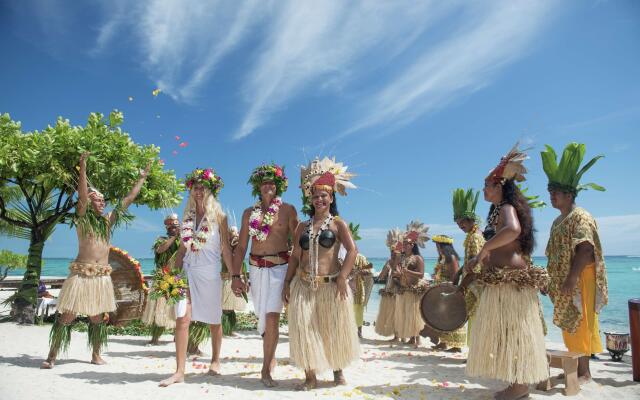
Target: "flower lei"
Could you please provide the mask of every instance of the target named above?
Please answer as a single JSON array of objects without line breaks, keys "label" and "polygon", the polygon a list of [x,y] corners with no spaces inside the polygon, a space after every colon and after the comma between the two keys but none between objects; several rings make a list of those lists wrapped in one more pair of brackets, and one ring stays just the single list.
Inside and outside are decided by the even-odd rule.
[{"label": "flower lei", "polygon": [[183,221],[182,232],[181,238],[187,248],[196,253],[203,248],[206,243],[209,230],[208,222],[205,215],[202,219],[198,231],[194,233],[194,227],[195,223],[194,220],[195,212],[191,212],[189,216]]},{"label": "flower lei", "polygon": [[282,203],[281,197],[275,197],[271,202],[267,210],[263,215],[262,211],[261,202],[259,201],[255,204],[249,218],[249,235],[256,240],[261,242],[266,240],[269,233],[271,225],[273,224],[276,216]]}]

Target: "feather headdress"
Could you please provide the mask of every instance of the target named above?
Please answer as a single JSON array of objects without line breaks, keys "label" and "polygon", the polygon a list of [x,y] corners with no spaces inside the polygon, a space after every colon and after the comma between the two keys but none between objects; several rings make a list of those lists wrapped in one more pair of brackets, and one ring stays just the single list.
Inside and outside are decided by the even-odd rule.
[{"label": "feather headdress", "polygon": [[492,179],[496,182],[500,182],[502,183],[506,180],[514,179],[516,181],[521,182],[525,180],[525,175],[527,171],[523,164],[524,161],[529,158],[525,152],[529,149],[520,150],[518,141],[513,147],[506,155],[502,157],[498,165],[491,171],[487,177]]},{"label": "feather headdress", "polygon": [[545,145],[545,150],[541,152],[543,168],[549,180],[548,187],[548,191],[559,191],[573,194],[575,197],[581,190],[592,189],[605,192],[605,188],[594,183],[580,184],[579,182],[583,174],[593,166],[604,155],[599,155],[593,158],[580,169],[580,165],[583,161],[586,149],[586,145],[573,142],[567,145],[564,150],[559,165],[557,162],[557,156],[553,148],[549,145]]},{"label": "feather headdress", "polygon": [[347,172],[348,167],[341,163],[336,163],[335,158],[331,159],[326,157],[321,160],[317,158],[310,163],[307,167],[301,167],[301,187],[305,197],[310,198],[312,194],[312,190],[314,186],[320,186],[342,195],[346,195],[346,188],[353,189],[357,187],[350,181],[354,174]]},{"label": "feather headdress", "polygon": [[417,220],[415,221],[411,221],[407,226],[403,236],[405,241],[416,244],[420,247],[424,248],[426,242],[430,239],[428,233],[429,227],[425,224]]},{"label": "feather headdress", "polygon": [[398,228],[394,228],[388,231],[386,242],[387,247],[392,251],[398,253],[402,252],[403,232]]}]

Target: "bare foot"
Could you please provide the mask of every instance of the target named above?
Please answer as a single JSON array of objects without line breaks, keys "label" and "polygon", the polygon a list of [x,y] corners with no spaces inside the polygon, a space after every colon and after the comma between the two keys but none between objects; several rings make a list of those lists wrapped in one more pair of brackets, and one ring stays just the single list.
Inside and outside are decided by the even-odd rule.
[{"label": "bare foot", "polygon": [[212,376],[216,376],[220,375],[220,362],[218,361],[216,361],[211,363],[209,369],[207,373],[208,374]]},{"label": "bare foot", "polygon": [[528,385],[514,384],[508,387],[504,390],[496,393],[493,399],[500,400],[516,400],[529,398],[529,390]]},{"label": "bare foot", "polygon": [[261,371],[261,381],[265,387],[270,388],[277,386],[279,385],[273,380],[269,371],[263,371],[265,370]]},{"label": "bare foot", "polygon": [[580,385],[586,384],[592,381],[592,378],[590,374],[585,375],[579,376],[578,375],[578,380]]},{"label": "bare foot", "polygon": [[460,353],[462,352],[461,348],[457,347],[454,347],[450,348],[444,351],[447,351],[445,352],[456,353]]},{"label": "bare foot", "polygon": [[333,372],[334,376],[334,384],[335,386],[346,385],[346,379],[345,379],[342,371],[335,371]]},{"label": "bare foot", "polygon": [[55,361],[56,360],[46,360],[41,364],[40,369],[51,369],[54,367]]},{"label": "bare foot", "polygon": [[159,385],[161,387],[166,387],[171,385],[175,383],[183,383],[184,381],[184,375],[185,374],[176,372],[170,377],[160,382]]},{"label": "bare foot", "polygon": [[317,380],[315,379],[311,379],[307,378],[304,382],[295,386],[295,390],[298,391],[308,391],[317,388]]},{"label": "bare foot", "polygon": [[441,342],[432,348],[435,350],[445,350],[447,347],[446,343],[442,342]]},{"label": "bare foot", "polygon": [[91,364],[98,365],[103,365],[108,364],[98,355],[93,355],[92,357]]}]

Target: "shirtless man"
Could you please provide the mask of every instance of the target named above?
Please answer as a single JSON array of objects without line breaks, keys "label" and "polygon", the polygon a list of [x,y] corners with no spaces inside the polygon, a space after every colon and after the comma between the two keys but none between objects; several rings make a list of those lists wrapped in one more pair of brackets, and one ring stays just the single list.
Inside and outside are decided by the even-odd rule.
[{"label": "shirtless man", "polygon": [[242,281],[241,270],[243,261],[251,238],[251,245],[249,263],[252,301],[258,318],[258,331],[263,337],[263,346],[264,358],[261,373],[261,381],[267,388],[276,386],[271,374],[276,364],[275,353],[279,337],[279,321],[283,306],[281,295],[289,260],[289,247],[288,238],[294,236],[298,221],[297,212],[293,206],[282,202],[279,196],[287,189],[287,180],[282,167],[274,164],[258,166],[253,172],[249,180],[253,187],[253,194],[259,198],[255,205],[246,209],[243,213],[238,245],[233,257],[232,276],[232,289],[238,297],[247,287]]},{"label": "shirtless man", "polygon": [[111,269],[108,263],[111,230],[116,225],[119,215],[124,212],[135,199],[143,185],[151,165],[149,163],[130,192],[113,211],[103,215],[105,204],[103,195],[95,189],[87,186],[86,163],[89,153],[85,152],[80,156],[78,190],[78,202],[76,209],[78,245],[79,249],[77,257],[70,265],[70,273],[61,290],[57,306],[60,313],[53,326],[50,338],[50,351],[46,361],[42,362],[41,369],[52,369],[59,351],[67,349],[70,341],[71,325],[78,314],[89,315],[91,323],[88,330],[89,342],[92,347],[92,364],[106,364],[100,355],[101,348],[107,342],[107,327],[102,315],[116,310],[114,291],[110,275]]}]

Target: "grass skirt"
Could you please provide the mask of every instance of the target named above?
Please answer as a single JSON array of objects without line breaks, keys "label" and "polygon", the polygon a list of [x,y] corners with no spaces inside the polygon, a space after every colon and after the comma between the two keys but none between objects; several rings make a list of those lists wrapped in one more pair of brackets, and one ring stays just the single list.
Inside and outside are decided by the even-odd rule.
[{"label": "grass skirt", "polygon": [[375,325],[375,331],[378,335],[385,336],[392,336],[396,333],[394,327],[395,302],[396,302],[394,294],[381,294],[381,296],[378,313]]},{"label": "grass skirt", "polygon": [[353,302],[350,290],[348,290],[349,295],[346,300],[338,300],[337,295],[337,283],[325,283],[319,284],[317,289],[313,290],[308,283],[296,276],[293,280],[291,286],[291,299],[288,309],[289,335],[290,345],[290,357],[294,364],[301,369],[319,372],[327,370],[341,370],[360,357],[360,348],[353,308]]},{"label": "grass skirt", "polygon": [[486,285],[479,300],[473,322],[473,333],[470,338],[469,351],[466,372],[470,376],[498,379],[509,383],[528,384],[538,383],[548,378],[548,369],[543,330],[539,310],[538,290],[530,287],[519,288],[513,284]]},{"label": "grass skirt", "polygon": [[394,327],[398,337],[404,339],[418,336],[425,324],[420,311],[420,303],[424,293],[411,290],[406,290],[401,293],[396,294],[395,299]]},{"label": "grass skirt", "polygon": [[222,309],[226,311],[228,310],[237,311],[244,311],[247,303],[243,297],[239,297],[235,296],[231,288],[231,280],[227,280],[223,279],[222,296]]},{"label": "grass skirt", "polygon": [[166,300],[163,296],[157,299],[152,299],[148,296],[146,304],[142,317],[142,322],[148,326],[155,325],[159,327],[167,328],[171,329],[175,328],[176,322],[175,305],[168,305]]},{"label": "grass skirt", "polygon": [[80,314],[89,316],[93,316],[116,310],[116,305],[113,284],[110,275],[93,276],[89,277],[80,275],[71,275],[64,282],[58,300],[57,307],[60,313],[69,312],[75,314]]}]

